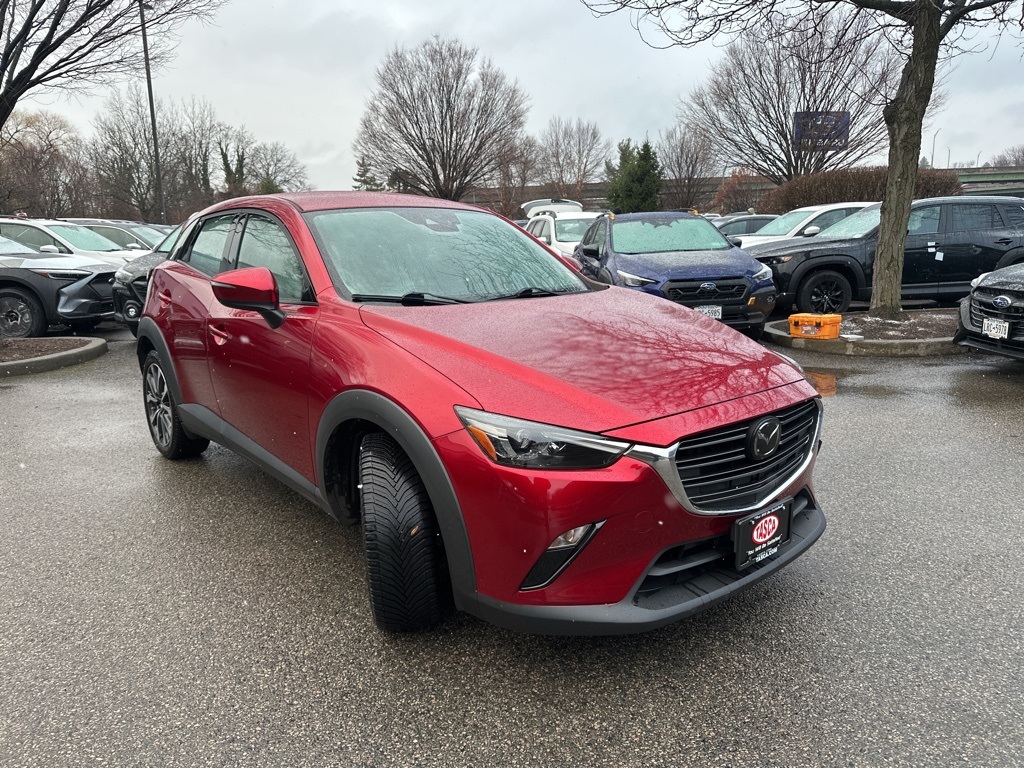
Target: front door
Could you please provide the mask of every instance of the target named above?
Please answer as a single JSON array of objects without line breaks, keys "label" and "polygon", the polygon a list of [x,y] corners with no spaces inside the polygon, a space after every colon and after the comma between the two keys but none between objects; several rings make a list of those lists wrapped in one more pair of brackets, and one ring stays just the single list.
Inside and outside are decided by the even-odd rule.
[{"label": "front door", "polygon": [[939,288],[942,260],[945,256],[942,250],[940,232],[942,205],[932,205],[913,209],[910,214],[904,257],[904,266],[902,280],[902,295],[906,298],[934,298]]},{"label": "front door", "polygon": [[994,270],[997,264],[1016,240],[1008,237],[998,207],[991,203],[962,202],[950,204],[952,222],[944,241],[945,256],[942,263],[941,292],[946,298],[955,299],[963,296],[970,292],[970,282],[981,274]]},{"label": "front door", "polygon": [[210,370],[222,418],[245,436],[312,482],[314,475],[308,407],[309,370],[313,336],[319,312],[311,286],[292,238],[282,223],[266,215],[249,214],[245,219],[237,248],[236,268],[266,267],[274,274],[285,319],[280,328],[272,329],[260,315],[254,312],[230,309],[216,302],[212,308],[207,329]]}]

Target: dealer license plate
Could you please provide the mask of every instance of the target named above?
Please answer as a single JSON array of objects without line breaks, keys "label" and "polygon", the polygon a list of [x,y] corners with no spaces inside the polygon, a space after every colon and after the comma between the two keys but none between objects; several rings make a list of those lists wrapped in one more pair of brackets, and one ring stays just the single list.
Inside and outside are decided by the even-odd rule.
[{"label": "dealer license plate", "polygon": [[722,319],[722,305],[706,305],[704,306],[699,306],[695,307],[695,310],[709,317],[716,319]]},{"label": "dealer license plate", "polygon": [[732,533],[736,559],[736,569],[741,570],[767,559],[778,552],[781,546],[789,540],[792,508],[792,500],[790,499],[734,521]]},{"label": "dealer license plate", "polygon": [[1009,332],[1009,322],[992,318],[984,318],[982,330],[983,334],[991,338],[998,339],[1004,339],[1008,338]]}]

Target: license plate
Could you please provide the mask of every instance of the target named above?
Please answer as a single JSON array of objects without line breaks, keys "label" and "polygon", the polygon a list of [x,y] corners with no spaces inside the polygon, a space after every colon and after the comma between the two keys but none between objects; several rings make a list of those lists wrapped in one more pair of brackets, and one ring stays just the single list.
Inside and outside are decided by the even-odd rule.
[{"label": "license plate", "polygon": [[1004,339],[1008,338],[1010,325],[1009,322],[992,318],[984,318],[982,330],[983,334],[994,339]]},{"label": "license plate", "polygon": [[732,535],[735,549],[736,569],[741,570],[767,559],[778,552],[781,546],[789,540],[792,505],[791,499],[737,520],[733,524]]},{"label": "license plate", "polygon": [[722,319],[722,305],[705,305],[703,306],[698,306],[693,309],[709,317],[716,319]]}]

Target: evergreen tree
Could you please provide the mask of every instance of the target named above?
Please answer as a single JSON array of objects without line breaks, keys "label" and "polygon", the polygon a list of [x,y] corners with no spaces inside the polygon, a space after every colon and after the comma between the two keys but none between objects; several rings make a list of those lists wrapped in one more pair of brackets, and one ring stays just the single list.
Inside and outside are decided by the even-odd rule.
[{"label": "evergreen tree", "polygon": [[366,157],[360,157],[357,163],[357,172],[353,179],[354,184],[353,187],[354,190],[375,192],[380,191],[384,191],[386,187],[374,174]]},{"label": "evergreen tree", "polygon": [[615,169],[608,188],[608,200],[611,207],[626,213],[660,210],[659,197],[662,180],[662,169],[652,145],[646,139],[638,148],[628,139],[618,144],[619,160],[617,165],[608,164],[608,171]]}]

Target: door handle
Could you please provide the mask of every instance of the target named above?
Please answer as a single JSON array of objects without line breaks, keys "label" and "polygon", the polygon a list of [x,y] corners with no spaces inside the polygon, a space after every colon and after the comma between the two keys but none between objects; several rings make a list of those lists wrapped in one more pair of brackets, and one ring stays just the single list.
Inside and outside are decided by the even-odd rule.
[{"label": "door handle", "polygon": [[171,302],[171,296],[169,292],[165,291],[161,291],[157,293],[157,297],[161,303],[161,308],[166,308]]},{"label": "door handle", "polygon": [[215,344],[222,346],[232,339],[231,334],[221,327],[214,326],[210,326],[209,330],[214,339]]},{"label": "door handle", "polygon": [[1009,238],[1000,238],[995,241],[996,244],[1003,245],[1009,245],[1013,243],[1013,239]]}]

